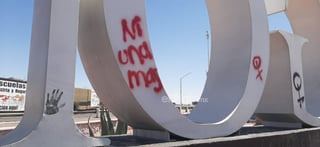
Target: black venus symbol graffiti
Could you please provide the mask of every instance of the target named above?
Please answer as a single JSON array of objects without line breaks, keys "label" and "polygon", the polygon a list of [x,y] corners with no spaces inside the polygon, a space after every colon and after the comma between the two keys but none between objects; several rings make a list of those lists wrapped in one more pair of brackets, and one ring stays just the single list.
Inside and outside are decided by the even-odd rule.
[{"label": "black venus symbol graffiti", "polygon": [[299,73],[297,72],[296,71],[293,75],[293,84],[295,89],[298,93],[299,97],[297,101],[299,104],[301,109],[302,107],[302,105],[304,102],[305,97],[303,96],[301,96],[301,91],[300,93],[302,86],[302,79]]}]

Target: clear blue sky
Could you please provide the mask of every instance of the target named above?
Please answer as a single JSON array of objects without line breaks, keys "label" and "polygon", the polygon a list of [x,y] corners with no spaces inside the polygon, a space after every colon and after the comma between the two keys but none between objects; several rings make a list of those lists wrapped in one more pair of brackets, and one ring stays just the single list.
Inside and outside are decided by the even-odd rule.
[{"label": "clear blue sky", "polygon": [[[209,23],[205,4],[205,0],[146,0],[149,35],[153,51],[158,68],[160,76],[167,92],[173,101],[179,102],[179,78],[189,72],[193,72],[183,79],[183,95],[184,103],[189,103],[200,98],[206,77],[208,52],[207,47],[206,31],[210,31]],[[20,79],[27,79],[27,73],[32,22],[33,4],[33,0],[0,0],[0,48],[1,54],[0,73],[0,77],[14,77]],[[280,13],[269,17],[270,30],[283,29],[281,30],[292,31],[285,15]],[[75,87],[88,88],[92,88],[83,70],[81,62],[77,56],[76,75]]]}]

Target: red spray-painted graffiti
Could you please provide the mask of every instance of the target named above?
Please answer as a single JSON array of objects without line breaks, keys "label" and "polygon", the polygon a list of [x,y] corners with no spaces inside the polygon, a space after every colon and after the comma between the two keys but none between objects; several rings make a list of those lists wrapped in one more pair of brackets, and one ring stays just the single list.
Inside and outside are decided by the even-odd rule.
[{"label": "red spray-painted graffiti", "polygon": [[145,87],[148,88],[149,88],[152,83],[156,83],[158,84],[157,87],[155,87],[152,89],[156,92],[160,92],[163,88],[161,83],[160,78],[158,75],[157,70],[156,68],[148,68],[150,69],[146,73],[142,71],[128,71],[129,82],[130,88],[134,88],[134,85],[133,81],[135,78],[136,83],[135,85],[140,86],[140,77],[142,77],[145,83]]},{"label": "red spray-painted graffiti", "polygon": [[[154,59],[147,41],[143,40],[143,30],[141,26],[141,17],[137,16],[135,16],[131,21],[131,28],[129,27],[127,19],[122,19],[121,23],[122,27],[123,41],[125,44],[128,40],[127,36],[128,36],[134,41],[139,41],[138,39],[139,37],[142,42],[138,47],[134,45],[130,44],[129,44],[127,48],[119,51],[118,52],[117,56],[118,56],[119,63],[122,65],[130,65],[134,66],[138,64],[139,65],[146,65],[144,64],[148,61],[152,61]],[[144,81],[144,87],[149,88],[154,85],[153,90],[154,92],[158,93],[162,91],[163,90],[163,86],[160,80],[157,70],[158,69],[154,67],[150,67],[147,71],[143,71],[139,70],[138,71],[132,70],[128,70],[127,73],[130,88],[133,89],[136,87],[140,87],[143,86],[142,81]]]},{"label": "red spray-painted graffiti", "polygon": [[[134,53],[138,58],[140,62],[141,65],[144,65],[146,59],[147,60],[153,60],[153,57],[148,45],[146,41],[144,41],[137,49],[135,46],[131,45],[127,49],[118,52],[118,57],[120,64],[127,64],[129,63],[134,65],[135,64],[134,57]],[[125,59],[123,56],[124,53]]]},{"label": "red spray-painted graffiti", "polygon": [[131,26],[132,31],[131,32],[128,26],[128,21],[126,19],[122,19],[121,23],[122,27],[123,35],[123,41],[126,42],[127,42],[127,38],[126,34],[127,34],[132,38],[130,39],[134,40],[136,39],[136,35],[139,35],[137,36],[142,37],[143,35],[143,31],[140,24],[141,22],[141,17],[137,16],[135,16],[132,21]]},{"label": "red spray-painted graffiti", "polygon": [[260,79],[262,81],[263,80],[262,75],[263,70],[261,68],[262,64],[262,60],[260,56],[256,56],[254,57],[252,63],[253,61],[253,66],[256,71],[257,69],[258,75],[257,73],[256,79]]}]

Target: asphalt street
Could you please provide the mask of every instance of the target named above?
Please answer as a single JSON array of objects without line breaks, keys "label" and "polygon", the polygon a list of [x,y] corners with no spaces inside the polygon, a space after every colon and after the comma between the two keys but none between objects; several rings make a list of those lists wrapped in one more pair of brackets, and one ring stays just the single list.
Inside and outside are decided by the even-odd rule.
[{"label": "asphalt street", "polygon": [[[0,113],[0,123],[7,122],[17,122],[21,121],[22,117],[23,117],[23,113]],[[74,120],[79,120],[88,119],[90,115],[92,119],[95,119],[96,115],[96,113],[94,112],[88,112],[84,113],[75,113],[73,116]]]}]

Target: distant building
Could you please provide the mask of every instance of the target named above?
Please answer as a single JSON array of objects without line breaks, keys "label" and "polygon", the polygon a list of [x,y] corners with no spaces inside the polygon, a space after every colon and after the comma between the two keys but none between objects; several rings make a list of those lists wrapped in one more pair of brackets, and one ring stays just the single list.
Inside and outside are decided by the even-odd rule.
[{"label": "distant building", "polygon": [[74,101],[74,110],[83,110],[94,109],[98,107],[100,102],[100,100],[94,90],[88,89],[79,88],[75,88]]},{"label": "distant building", "polygon": [[181,114],[185,115],[189,115],[192,110],[194,109],[195,105],[191,104],[182,104],[182,108],[181,106],[182,109],[180,110],[180,104],[175,104],[175,106],[179,111],[180,113],[181,111]]}]

